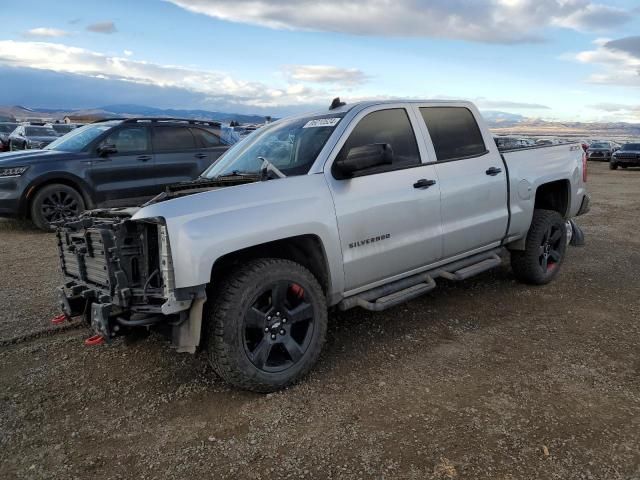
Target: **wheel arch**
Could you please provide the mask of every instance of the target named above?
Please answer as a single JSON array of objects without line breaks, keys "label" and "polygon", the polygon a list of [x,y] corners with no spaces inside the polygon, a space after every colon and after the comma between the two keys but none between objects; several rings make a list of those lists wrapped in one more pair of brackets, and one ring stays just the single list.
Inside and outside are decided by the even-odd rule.
[{"label": "wheel arch", "polygon": [[569,180],[563,179],[544,183],[538,186],[536,190],[535,197],[534,210],[539,209],[552,210],[557,212],[565,218],[567,217],[569,211],[570,203],[571,185]]},{"label": "wheel arch", "polygon": [[277,258],[291,260],[305,267],[316,277],[326,296],[332,291],[331,278],[327,254],[320,238],[314,234],[306,234],[276,240],[245,248],[225,254],[214,262],[211,273],[211,285],[215,285],[216,281],[222,278],[235,268],[248,261],[260,258]]},{"label": "wheel arch", "polygon": [[[537,186],[534,199],[533,206],[531,213],[530,223],[533,219],[533,215],[536,210],[552,210],[558,212],[565,220],[569,215],[571,192],[571,184],[569,180],[565,179],[560,179],[543,183]],[[530,224],[526,232],[518,239],[508,244],[509,250],[521,251],[525,249],[527,235]]]}]

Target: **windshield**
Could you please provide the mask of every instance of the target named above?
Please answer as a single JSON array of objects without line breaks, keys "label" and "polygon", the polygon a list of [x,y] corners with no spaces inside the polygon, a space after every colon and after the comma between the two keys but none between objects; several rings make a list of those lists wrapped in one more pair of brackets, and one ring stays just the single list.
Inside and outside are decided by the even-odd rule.
[{"label": "windshield", "polygon": [[73,126],[69,125],[60,124],[51,125],[53,129],[60,134],[65,134],[73,130],[74,128]]},{"label": "windshield", "polygon": [[609,148],[609,145],[605,143],[594,143],[588,148],[593,148],[604,149]]},{"label": "windshield", "polygon": [[101,123],[99,124],[90,124],[76,129],[52,142],[46,149],[51,150],[71,152],[79,152],[85,149],[89,143],[90,143],[104,132],[112,128],[114,124],[110,123]]},{"label": "windshield", "polygon": [[265,160],[270,163],[286,176],[304,175],[308,172],[324,145],[344,114],[337,114],[330,117],[308,117],[301,119],[286,120],[261,128],[248,137],[231,148],[222,158],[203,173],[203,177],[210,178],[237,173],[259,173]]},{"label": "windshield", "polygon": [[631,143],[623,145],[622,150],[631,150],[635,151],[636,150],[640,150],[640,143]]},{"label": "windshield", "polygon": [[27,136],[57,136],[57,134],[52,128],[48,127],[38,126],[33,127],[26,127],[25,132]]},{"label": "windshield", "polygon": [[0,133],[10,133],[14,131],[17,126],[17,124],[0,124]]}]

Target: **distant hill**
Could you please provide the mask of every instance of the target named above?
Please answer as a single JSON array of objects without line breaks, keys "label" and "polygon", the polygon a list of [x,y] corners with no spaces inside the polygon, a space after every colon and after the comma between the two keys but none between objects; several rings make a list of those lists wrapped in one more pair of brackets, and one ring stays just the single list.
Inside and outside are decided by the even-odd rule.
[{"label": "distant hill", "polygon": [[517,123],[504,125],[494,123],[490,125],[491,130],[494,134],[505,135],[538,136],[549,136],[572,137],[578,139],[605,139],[625,141],[640,140],[640,124],[635,124],[622,122],[602,123],[562,122],[553,122],[536,119],[528,119]]},{"label": "distant hill", "polygon": [[161,109],[133,104],[119,104],[117,105],[110,105],[88,109],[75,110],[69,109],[31,108],[16,106],[0,107],[0,114],[14,117],[19,119],[36,118],[57,119],[62,120],[66,115],[77,116],[97,115],[105,118],[116,117],[173,117],[204,120],[215,120],[223,122],[229,122],[233,120],[245,124],[264,123],[266,117],[259,115],[251,115],[202,110]]},{"label": "distant hill", "polygon": [[497,111],[481,111],[482,115],[493,133],[498,135],[537,136],[554,136],[590,139],[594,138],[628,140],[640,137],[640,124],[634,123],[616,122],[604,123],[592,122],[588,123],[580,122],[563,122],[549,121],[533,118],[527,118],[521,115]]},{"label": "distant hill", "polygon": [[509,125],[516,124],[526,120],[526,117],[522,116],[522,115],[499,111],[481,111],[481,113],[486,122],[490,124],[500,125],[504,126]]}]

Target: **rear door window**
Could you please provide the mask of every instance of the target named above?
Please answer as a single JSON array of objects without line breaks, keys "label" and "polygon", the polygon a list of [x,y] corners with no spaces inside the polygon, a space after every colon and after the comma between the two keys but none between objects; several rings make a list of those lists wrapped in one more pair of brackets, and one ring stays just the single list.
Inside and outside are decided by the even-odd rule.
[{"label": "rear door window", "polygon": [[196,145],[194,137],[189,128],[183,127],[159,126],[154,128],[153,145],[155,152],[172,152],[196,149]]},{"label": "rear door window", "polygon": [[488,153],[479,127],[471,111],[463,107],[421,107],[420,111],[434,146],[436,157],[439,162],[478,156]]},{"label": "rear door window", "polygon": [[362,172],[358,175],[378,173],[384,171],[399,169],[421,164],[420,156],[416,138],[407,113],[403,107],[372,112],[364,117],[355,127],[338,155],[338,159],[346,157],[351,148],[372,144],[390,144],[393,151],[393,164],[377,167]]}]

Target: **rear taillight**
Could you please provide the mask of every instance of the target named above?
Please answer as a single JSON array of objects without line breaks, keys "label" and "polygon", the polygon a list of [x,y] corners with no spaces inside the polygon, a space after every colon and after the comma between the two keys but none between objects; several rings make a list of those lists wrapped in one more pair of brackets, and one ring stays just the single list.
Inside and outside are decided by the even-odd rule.
[{"label": "rear taillight", "polygon": [[587,169],[588,162],[587,161],[587,155],[585,151],[582,156],[582,179],[584,183],[586,183],[588,174]]}]

